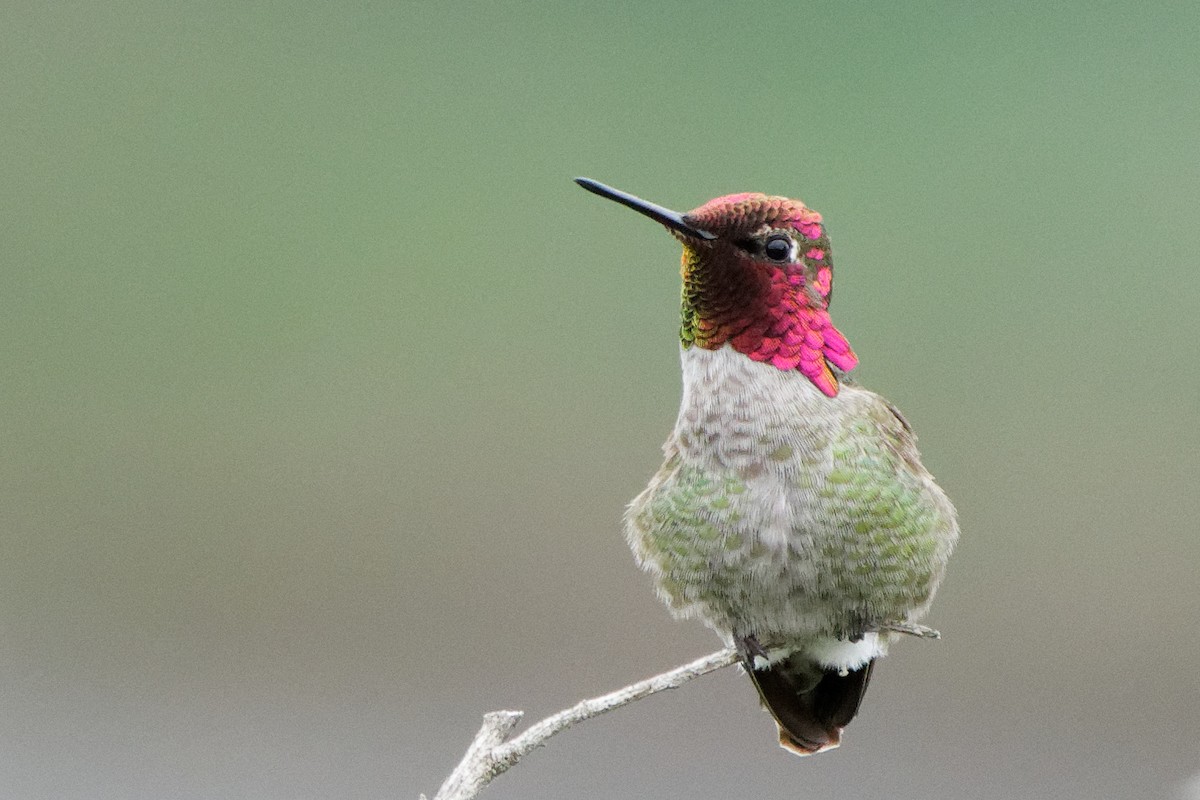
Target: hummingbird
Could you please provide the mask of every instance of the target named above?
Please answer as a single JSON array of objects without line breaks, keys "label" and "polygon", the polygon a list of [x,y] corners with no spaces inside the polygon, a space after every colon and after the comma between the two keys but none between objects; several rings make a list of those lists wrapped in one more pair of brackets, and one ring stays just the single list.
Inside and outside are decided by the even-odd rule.
[{"label": "hummingbird", "polygon": [[959,533],[954,506],[921,463],[913,430],[894,405],[849,378],[859,359],[829,316],[833,271],[829,237],[821,215],[798,200],[755,193],[723,195],[683,214],[586,178],[575,179],[582,188],[626,206],[664,225],[682,244],[681,352],[682,400],[675,426],[663,447],[665,462],[625,512],[625,533],[639,565],[653,576],[658,594],[677,618],[699,618],[734,649],[776,724],[781,747],[803,756],[838,747],[845,726],[856,716],[875,664],[901,634],[937,639],[938,633],[917,623],[929,608]]}]

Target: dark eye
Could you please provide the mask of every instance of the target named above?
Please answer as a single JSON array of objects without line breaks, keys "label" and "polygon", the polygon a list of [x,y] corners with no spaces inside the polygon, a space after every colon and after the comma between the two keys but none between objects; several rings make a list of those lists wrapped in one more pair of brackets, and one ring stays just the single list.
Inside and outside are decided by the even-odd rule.
[{"label": "dark eye", "polygon": [[791,253],[791,242],[790,238],[784,235],[773,235],[767,239],[764,245],[764,252],[768,259],[778,262],[787,262]]}]

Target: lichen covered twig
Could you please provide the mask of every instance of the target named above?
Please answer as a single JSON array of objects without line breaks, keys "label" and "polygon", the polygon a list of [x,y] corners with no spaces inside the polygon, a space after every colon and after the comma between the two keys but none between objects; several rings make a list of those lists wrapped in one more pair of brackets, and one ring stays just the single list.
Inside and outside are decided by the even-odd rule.
[{"label": "lichen covered twig", "polygon": [[696,660],[690,663],[599,697],[584,700],[571,707],[541,720],[513,739],[508,737],[524,715],[519,711],[496,711],[485,714],[483,724],[462,759],[435,796],[434,800],[473,800],[488,783],[517,763],[521,758],[556,734],[576,724],[661,691],[678,687],[691,680],[730,665],[739,659],[734,649],[725,649]]}]

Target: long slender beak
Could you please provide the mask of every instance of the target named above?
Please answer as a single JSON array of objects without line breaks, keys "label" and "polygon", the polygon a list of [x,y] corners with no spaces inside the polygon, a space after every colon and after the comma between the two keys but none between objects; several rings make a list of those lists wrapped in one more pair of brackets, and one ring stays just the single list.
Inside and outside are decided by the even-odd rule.
[{"label": "long slender beak", "polygon": [[673,230],[693,238],[710,241],[717,238],[715,234],[689,225],[679,213],[588,178],[578,177],[574,181],[583,188],[591,192],[624,205],[656,221]]}]

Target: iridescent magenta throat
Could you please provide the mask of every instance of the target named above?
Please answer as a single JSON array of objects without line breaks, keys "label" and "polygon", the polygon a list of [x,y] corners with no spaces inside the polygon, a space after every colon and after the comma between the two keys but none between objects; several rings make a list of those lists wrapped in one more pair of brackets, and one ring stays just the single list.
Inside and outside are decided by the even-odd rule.
[{"label": "iridescent magenta throat", "polygon": [[714,350],[726,344],[756,361],[768,363],[780,370],[797,370],[829,397],[837,396],[838,381],[829,365],[848,372],[857,365],[857,358],[843,334],[834,325],[824,304],[829,291],[830,268],[819,265],[825,254],[814,247],[805,255],[815,268],[813,286],[807,286],[802,268],[788,271],[745,260],[722,269],[718,259],[702,262],[707,254],[687,248],[684,255],[684,282],[681,339],[685,347],[693,345]]}]

